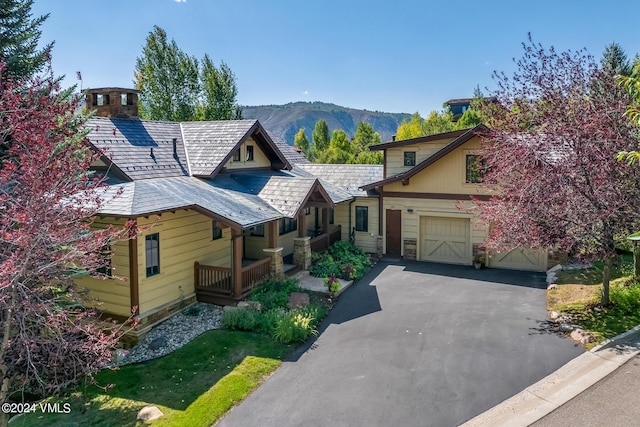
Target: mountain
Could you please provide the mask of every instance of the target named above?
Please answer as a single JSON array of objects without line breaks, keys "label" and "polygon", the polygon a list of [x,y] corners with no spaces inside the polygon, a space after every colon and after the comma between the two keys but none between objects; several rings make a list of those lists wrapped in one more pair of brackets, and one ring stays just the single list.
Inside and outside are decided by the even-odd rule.
[{"label": "mountain", "polygon": [[258,119],[263,126],[272,133],[284,139],[288,144],[293,145],[294,137],[300,128],[304,128],[308,139],[311,143],[311,135],[317,121],[322,118],[327,122],[330,132],[336,129],[343,129],[349,137],[353,137],[358,123],[362,121],[370,124],[380,134],[382,142],[389,142],[403,119],[409,119],[411,115],[403,113],[389,113],[348,108],[329,103],[317,102],[296,102],[283,105],[243,106],[241,111],[244,119]]}]

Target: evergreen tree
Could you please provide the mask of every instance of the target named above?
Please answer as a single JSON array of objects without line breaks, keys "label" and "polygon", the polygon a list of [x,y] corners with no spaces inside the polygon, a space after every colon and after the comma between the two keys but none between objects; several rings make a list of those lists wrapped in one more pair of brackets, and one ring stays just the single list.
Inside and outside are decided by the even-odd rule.
[{"label": "evergreen tree", "polygon": [[294,145],[298,148],[303,152],[305,156],[308,156],[310,147],[309,142],[305,133],[304,128],[300,128],[298,132],[296,134],[294,138]]},{"label": "evergreen tree", "polygon": [[13,76],[19,79],[29,79],[42,70],[49,59],[53,43],[49,43],[41,49],[37,49],[41,33],[40,27],[50,14],[43,15],[32,19],[31,8],[34,0],[0,0],[0,59],[4,58],[6,68],[3,72],[3,76]]},{"label": "evergreen tree", "polygon": [[630,76],[632,67],[623,49],[619,44],[614,42],[606,46],[605,50],[601,59],[601,64],[604,70],[611,72],[615,75],[622,76]]}]

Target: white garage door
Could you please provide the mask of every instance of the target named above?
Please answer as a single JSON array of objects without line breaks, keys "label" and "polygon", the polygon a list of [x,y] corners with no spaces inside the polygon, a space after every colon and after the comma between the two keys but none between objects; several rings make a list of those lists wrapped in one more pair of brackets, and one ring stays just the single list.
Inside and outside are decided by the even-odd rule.
[{"label": "white garage door", "polygon": [[470,223],[470,219],[460,218],[432,217],[421,217],[420,224],[420,233],[421,237],[420,246],[420,260],[437,262],[463,264],[471,264]]},{"label": "white garage door", "polygon": [[489,258],[488,266],[495,268],[514,269],[530,271],[545,271],[547,268],[547,255],[546,251],[538,249],[532,249],[521,247],[519,247],[510,251],[496,252],[491,254]]}]

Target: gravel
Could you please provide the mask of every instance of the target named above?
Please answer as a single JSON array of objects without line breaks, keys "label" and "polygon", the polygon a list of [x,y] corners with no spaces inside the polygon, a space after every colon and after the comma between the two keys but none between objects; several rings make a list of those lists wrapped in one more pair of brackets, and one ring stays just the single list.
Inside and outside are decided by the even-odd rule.
[{"label": "gravel", "polygon": [[114,366],[119,366],[141,362],[157,358],[173,352],[204,332],[221,327],[223,311],[222,307],[216,305],[203,303],[198,303],[184,309],[151,329],[135,346],[128,350],[118,350]]}]

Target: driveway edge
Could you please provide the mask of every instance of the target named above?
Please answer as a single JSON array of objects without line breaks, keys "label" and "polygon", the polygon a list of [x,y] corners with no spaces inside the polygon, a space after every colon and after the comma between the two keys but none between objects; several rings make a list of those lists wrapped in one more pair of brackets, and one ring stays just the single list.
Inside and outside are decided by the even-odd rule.
[{"label": "driveway edge", "polygon": [[465,427],[504,426],[528,426],[540,419],[595,384],[618,368],[640,352],[640,346],[628,342],[640,337],[640,324],[630,330],[611,339],[604,341],[594,348],[570,361],[556,371],[517,394],[461,425]]}]

